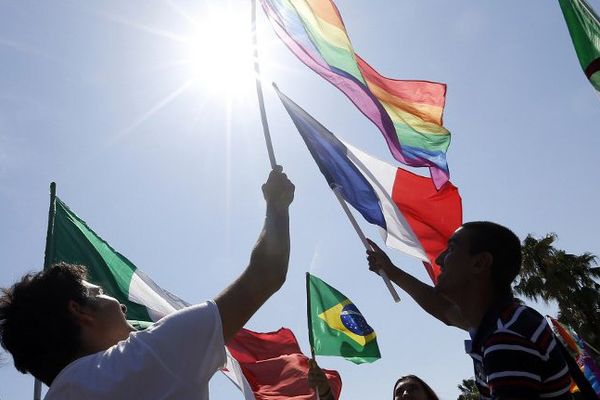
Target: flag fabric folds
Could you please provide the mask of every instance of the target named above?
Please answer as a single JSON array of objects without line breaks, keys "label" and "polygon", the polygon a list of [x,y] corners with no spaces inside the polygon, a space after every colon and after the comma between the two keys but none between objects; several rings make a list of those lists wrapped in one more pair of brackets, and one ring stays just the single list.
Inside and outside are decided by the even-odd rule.
[{"label": "flag fabric folds", "polygon": [[129,319],[138,321],[147,322],[157,321],[164,316],[187,305],[184,301],[158,286],[125,257],[116,251],[90,228],[58,198],[56,198],[56,208],[52,238],[50,245],[53,263],[63,261],[68,263],[81,264],[87,267],[89,280],[100,286],[109,294],[127,306],[127,315]]},{"label": "flag fabric folds", "polygon": [[308,303],[309,335],[311,346],[316,355],[341,356],[357,364],[375,361],[381,357],[376,338],[376,334],[355,305],[343,294],[319,278],[307,273],[306,279]]},{"label": "flag fabric folds", "polygon": [[559,0],[560,5],[576,51],[580,64],[587,77],[596,90],[600,93],[600,19],[588,3],[584,0]]},{"label": "flag fabric folds", "polygon": [[458,189],[449,181],[438,191],[433,184],[432,180],[393,166],[377,159],[340,140],[301,108],[279,91],[277,91],[285,107],[297,128],[319,168],[330,186],[339,188],[344,199],[363,215],[367,221],[379,227],[387,245],[423,261],[431,279],[435,283],[440,271],[435,259],[445,247],[450,236],[462,224],[462,207]]},{"label": "flag fabric folds", "polygon": [[[87,269],[89,281],[102,287],[106,293],[127,306],[127,317],[130,323],[138,329],[147,327],[165,316],[189,304],[160,287],[155,283],[126,258],[115,250],[91,229],[57,197],[55,201],[54,224],[51,228],[52,232],[48,250],[52,263],[63,262],[85,265]],[[255,398],[237,362],[227,350],[227,363],[226,370],[221,371],[243,392],[245,400],[251,400]]]},{"label": "flag fabric folds", "polygon": [[376,125],[382,133],[394,158],[407,165],[415,167],[428,167],[436,187],[440,188],[450,178],[446,159],[446,152],[450,142],[450,133],[443,125],[442,117],[445,104],[446,85],[441,83],[411,80],[396,80],[383,77],[355,53],[338,10],[332,0],[260,0],[263,8],[278,36],[297,57],[310,68],[339,89],[356,105],[358,109]]},{"label": "flag fabric folds", "polygon": [[[590,355],[590,350],[584,341],[576,333],[566,326],[562,324],[557,320],[551,317],[549,317],[555,329],[570,352],[575,358],[586,379],[589,381],[592,388],[598,397],[600,398],[600,370]],[[573,386],[571,391],[577,391],[576,386]]]},{"label": "flag fabric folds", "polygon": [[[280,400],[293,398],[299,400],[311,400],[315,398],[315,392],[308,385],[308,359],[301,351],[293,332],[286,328],[282,328],[275,332],[258,333],[243,328],[227,345],[232,355],[237,359],[255,394],[257,400]],[[337,372],[323,369],[327,378],[335,398],[339,398],[342,385],[341,377]]]}]

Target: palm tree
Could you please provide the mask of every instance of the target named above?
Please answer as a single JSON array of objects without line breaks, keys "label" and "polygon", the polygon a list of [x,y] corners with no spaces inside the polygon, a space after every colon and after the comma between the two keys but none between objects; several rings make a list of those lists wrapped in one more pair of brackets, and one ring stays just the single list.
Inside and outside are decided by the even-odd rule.
[{"label": "palm tree", "polygon": [[461,384],[458,385],[458,389],[460,390],[461,394],[459,395],[457,400],[477,400],[480,398],[480,394],[476,385],[474,378],[467,379],[463,379]]},{"label": "palm tree", "polygon": [[583,338],[595,348],[600,348],[600,285],[597,281],[600,277],[600,267],[596,266],[597,259],[595,255],[587,252],[580,255],[571,254],[552,246],[557,238],[556,234],[548,234],[539,240],[530,235],[522,243],[522,266],[518,280],[514,288],[515,292],[532,300],[541,300],[545,302],[556,301],[559,308],[558,320],[570,326]]}]

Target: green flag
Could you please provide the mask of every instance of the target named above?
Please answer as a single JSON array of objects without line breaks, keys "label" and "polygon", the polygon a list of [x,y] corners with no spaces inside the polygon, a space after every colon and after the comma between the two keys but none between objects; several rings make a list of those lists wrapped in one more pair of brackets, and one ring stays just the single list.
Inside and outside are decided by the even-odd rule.
[{"label": "green flag", "polygon": [[597,15],[588,3],[584,0],[559,0],[560,5],[566,22],[578,57],[582,68],[593,86],[600,94],[600,20]]},{"label": "green flag", "polygon": [[344,295],[317,277],[307,273],[307,291],[308,301],[309,335],[311,346],[315,354],[324,355],[341,356],[357,364],[375,361],[381,357],[376,339],[376,335],[356,306]]},{"label": "green flag", "polygon": [[55,201],[53,225],[49,229],[48,253],[51,263],[64,262],[83,265],[87,267],[89,281],[103,288],[105,292],[127,306],[127,318],[131,320],[136,327],[143,327],[186,305],[183,301],[157,285],[126,258],[115,250],[99,236],[82,220],[69,209],[66,204],[56,197]]}]

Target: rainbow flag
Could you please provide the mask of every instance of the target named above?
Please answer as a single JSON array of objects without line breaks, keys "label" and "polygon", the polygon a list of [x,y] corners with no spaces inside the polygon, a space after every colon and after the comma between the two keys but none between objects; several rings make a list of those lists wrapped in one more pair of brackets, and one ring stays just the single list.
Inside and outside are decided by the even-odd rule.
[{"label": "rainbow flag", "polygon": [[406,165],[417,167],[428,167],[437,190],[449,180],[449,171],[446,159],[446,152],[450,142],[450,133],[443,125],[442,119],[445,102],[446,84],[433,82],[409,80],[396,80],[383,77],[354,52],[339,12],[332,0],[259,0],[277,35],[300,60],[343,92],[381,131],[394,158]]},{"label": "rainbow flag", "polygon": [[[563,340],[569,350],[574,356],[585,377],[590,383],[596,395],[600,398],[600,370],[590,355],[589,351],[590,351],[584,340],[571,329],[561,323],[557,320],[551,317],[549,317],[556,331]],[[573,386],[571,390],[573,392],[578,391],[577,387]]]}]

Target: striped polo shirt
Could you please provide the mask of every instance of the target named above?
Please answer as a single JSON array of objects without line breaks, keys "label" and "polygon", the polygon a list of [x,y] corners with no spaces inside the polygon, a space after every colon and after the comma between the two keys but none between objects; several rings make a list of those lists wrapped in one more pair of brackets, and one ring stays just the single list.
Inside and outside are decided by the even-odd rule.
[{"label": "striped polo shirt", "polygon": [[567,365],[558,348],[555,337],[545,318],[533,309],[522,304],[511,296],[497,303],[486,313],[479,327],[473,336],[473,341],[465,341],[466,352],[473,358],[475,378],[482,399],[522,398],[527,399],[571,399],[570,388],[571,380]]}]

